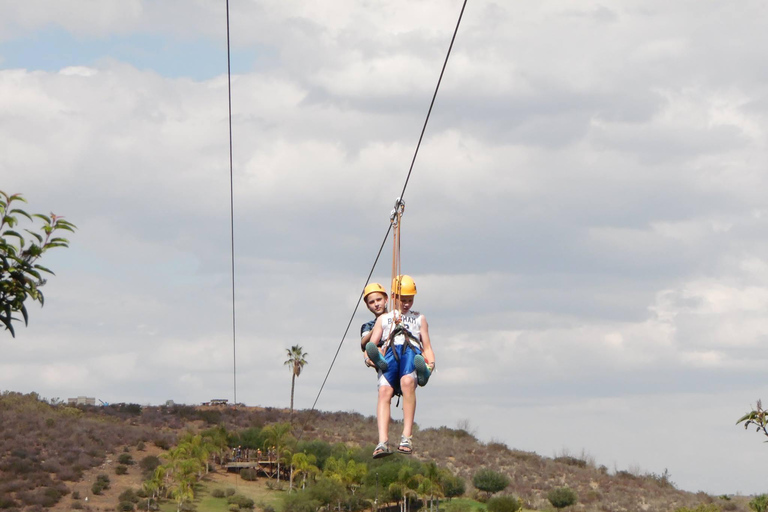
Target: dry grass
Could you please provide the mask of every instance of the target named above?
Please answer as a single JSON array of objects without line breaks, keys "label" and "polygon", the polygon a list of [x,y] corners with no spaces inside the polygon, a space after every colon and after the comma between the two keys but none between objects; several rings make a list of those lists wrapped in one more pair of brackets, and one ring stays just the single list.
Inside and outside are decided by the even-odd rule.
[{"label": "dry grass", "polygon": [[[114,471],[115,461],[126,445],[137,462],[147,455],[160,453],[160,449],[152,444],[155,439],[161,444],[173,440],[182,428],[198,431],[220,423],[231,431],[290,420],[289,411],[282,409],[252,407],[222,408],[181,406],[143,408],[138,414],[134,407],[84,408],[78,416],[62,416],[47,404],[25,404],[24,415],[14,414],[14,432],[27,433],[22,445],[28,452],[27,459],[38,461],[36,468],[42,469],[42,460],[56,460],[58,447],[82,443],[78,448],[92,453],[85,459],[73,450],[66,452],[80,464],[95,463],[80,468],[82,479],[63,483],[71,491],[79,491],[81,498],[89,497],[88,508],[92,511],[114,510],[119,494],[128,487],[139,489],[141,482],[138,465],[130,466],[127,475],[117,476]],[[507,474],[512,484],[503,492],[520,497],[529,509],[550,510],[546,495],[553,488],[567,486],[578,492],[579,502],[569,510],[588,512],[667,512],[683,506],[692,507],[714,501],[727,510],[746,511],[745,500],[723,501],[706,495],[678,491],[665,475],[646,474],[638,469],[611,472],[583,450],[577,454],[562,450],[552,458],[514,449],[497,440],[486,443],[478,441],[468,420],[458,429],[445,427],[417,430],[414,436],[416,458],[426,461],[433,461],[465,479],[470,497],[474,492],[470,482],[477,469],[488,468]],[[371,446],[376,436],[376,419],[353,413],[330,413],[299,411],[294,416],[294,435],[306,441],[317,439],[333,444],[346,443],[357,446]],[[217,486],[231,487],[232,475],[215,472],[204,481],[198,508],[201,512],[217,512],[221,504],[205,494]],[[259,502],[271,503],[278,510],[282,493],[266,489],[264,481],[247,482],[237,479],[237,490]],[[101,496],[93,496],[90,489],[97,476],[103,473],[110,477],[113,487]],[[0,481],[11,488],[30,476],[0,470]],[[0,447],[0,459],[7,458],[16,445],[6,428],[5,448]],[[57,512],[69,511],[74,501],[71,496],[65,496],[50,510]],[[145,439],[146,452],[138,452],[135,447],[139,439]],[[392,427],[391,438],[395,440],[402,426],[396,422]],[[62,475],[73,469],[62,462]],[[57,431],[67,433],[59,441],[55,436]],[[72,431],[79,436],[72,439]]]}]

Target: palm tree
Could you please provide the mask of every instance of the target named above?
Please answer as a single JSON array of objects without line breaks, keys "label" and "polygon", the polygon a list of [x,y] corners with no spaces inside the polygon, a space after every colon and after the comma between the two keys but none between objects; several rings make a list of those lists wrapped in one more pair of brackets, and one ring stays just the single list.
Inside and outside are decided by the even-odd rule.
[{"label": "palm tree", "polygon": [[308,363],[304,358],[308,355],[303,352],[303,347],[296,345],[288,349],[287,352],[288,359],[284,363],[284,365],[289,366],[292,374],[291,393],[290,408],[291,414],[293,413],[294,399],[295,378],[299,376],[303,367]]},{"label": "palm tree", "polygon": [[262,431],[266,439],[264,445],[265,449],[267,449],[271,446],[275,448],[277,463],[277,480],[279,483],[281,456],[285,450],[287,445],[291,441],[292,437],[290,433],[290,423],[278,423],[272,425],[266,426]]}]

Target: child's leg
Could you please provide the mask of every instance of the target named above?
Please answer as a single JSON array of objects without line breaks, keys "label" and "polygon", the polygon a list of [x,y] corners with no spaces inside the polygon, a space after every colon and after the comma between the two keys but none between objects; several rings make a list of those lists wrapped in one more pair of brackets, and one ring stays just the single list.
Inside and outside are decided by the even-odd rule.
[{"label": "child's leg", "polygon": [[416,397],[415,393],[416,389],[416,382],[412,375],[405,375],[400,379],[400,383],[403,400],[403,436],[410,437],[412,434],[415,415],[416,403]]},{"label": "child's leg", "polygon": [[378,390],[377,419],[379,438],[379,443],[383,443],[388,441],[388,435],[390,419],[390,410],[391,400],[395,391],[391,386],[384,384],[380,384]]}]

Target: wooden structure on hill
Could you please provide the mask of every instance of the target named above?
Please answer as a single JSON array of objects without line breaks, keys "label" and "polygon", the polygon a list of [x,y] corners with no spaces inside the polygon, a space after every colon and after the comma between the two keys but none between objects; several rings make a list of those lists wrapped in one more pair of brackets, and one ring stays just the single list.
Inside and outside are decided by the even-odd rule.
[{"label": "wooden structure on hill", "polygon": [[[224,464],[224,466],[227,470],[227,472],[239,472],[243,469],[254,469],[260,475],[270,478],[274,478],[277,476],[278,464],[276,460],[241,460],[239,461],[230,461]],[[280,468],[281,477],[287,477],[289,476],[287,468],[283,464]]]}]

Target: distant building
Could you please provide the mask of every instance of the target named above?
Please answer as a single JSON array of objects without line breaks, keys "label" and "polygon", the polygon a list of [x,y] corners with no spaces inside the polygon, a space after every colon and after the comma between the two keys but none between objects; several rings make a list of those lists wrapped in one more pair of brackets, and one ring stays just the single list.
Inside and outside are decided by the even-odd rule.
[{"label": "distant building", "polygon": [[228,401],[228,399],[212,399],[208,404],[213,406],[226,405],[227,405]]},{"label": "distant building", "polygon": [[76,398],[68,398],[67,402],[69,406],[70,405],[89,405],[96,406],[96,398],[94,397],[79,396]]},{"label": "distant building", "polygon": [[175,402],[172,400],[167,400],[165,404],[166,407],[171,407],[175,406]]}]

